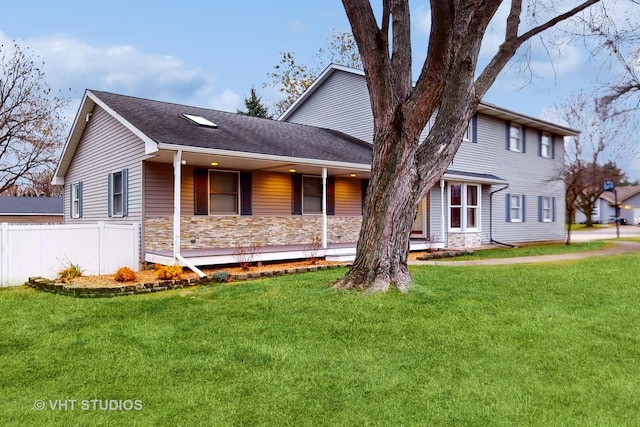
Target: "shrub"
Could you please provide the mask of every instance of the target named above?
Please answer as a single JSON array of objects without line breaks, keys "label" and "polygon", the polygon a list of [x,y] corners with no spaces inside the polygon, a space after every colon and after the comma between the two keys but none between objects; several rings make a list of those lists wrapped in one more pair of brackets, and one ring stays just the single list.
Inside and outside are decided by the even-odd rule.
[{"label": "shrub", "polygon": [[114,279],[119,282],[126,282],[135,281],[136,279],[136,275],[134,271],[127,267],[120,267],[116,272],[114,276]]},{"label": "shrub", "polygon": [[218,282],[219,283],[226,283],[230,275],[229,272],[225,271],[219,271],[215,273],[214,273],[212,277],[214,281]]},{"label": "shrub", "polygon": [[259,262],[259,254],[261,247],[261,243],[255,243],[250,246],[245,247],[239,244],[237,244],[236,248],[232,254],[243,271],[247,271],[250,270],[252,262],[256,261]]},{"label": "shrub", "polygon": [[322,247],[322,239],[317,236],[312,238],[310,243],[306,244],[304,248],[304,252],[306,257],[310,264],[315,265],[318,261],[318,254]]},{"label": "shrub", "polygon": [[68,283],[74,278],[82,276],[82,271],[78,264],[69,263],[69,265],[58,272],[58,279],[64,283]]},{"label": "shrub", "polygon": [[180,265],[165,266],[156,264],[156,274],[155,272],[157,278],[163,280],[180,280],[182,277],[182,273],[183,271]]}]

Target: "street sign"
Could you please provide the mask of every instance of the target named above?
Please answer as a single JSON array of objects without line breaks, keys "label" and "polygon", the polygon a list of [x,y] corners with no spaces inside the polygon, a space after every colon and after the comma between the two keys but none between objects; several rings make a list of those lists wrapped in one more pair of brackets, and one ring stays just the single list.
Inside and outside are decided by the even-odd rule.
[{"label": "street sign", "polygon": [[604,191],[610,191],[614,189],[615,185],[613,180],[605,180],[604,183],[603,187]]}]

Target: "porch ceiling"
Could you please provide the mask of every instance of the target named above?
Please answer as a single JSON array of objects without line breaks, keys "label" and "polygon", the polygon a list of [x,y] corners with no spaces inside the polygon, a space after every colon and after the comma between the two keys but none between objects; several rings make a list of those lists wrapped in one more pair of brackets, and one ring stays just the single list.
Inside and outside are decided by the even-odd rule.
[{"label": "porch ceiling", "polygon": [[[273,172],[290,173],[292,168],[297,173],[318,175],[323,167],[327,167],[328,176],[350,176],[355,173],[358,178],[368,179],[370,174],[368,165],[345,165],[325,166],[321,164],[306,163],[302,163],[296,159],[289,161],[284,160],[280,161],[267,159],[256,159],[217,154],[194,153],[183,151],[182,155],[182,159],[185,165],[207,168],[214,168],[249,171],[264,171]],[[174,151],[168,150],[161,150],[147,157],[147,160],[162,163],[172,163],[173,159]],[[214,166],[212,163],[218,163]]]}]

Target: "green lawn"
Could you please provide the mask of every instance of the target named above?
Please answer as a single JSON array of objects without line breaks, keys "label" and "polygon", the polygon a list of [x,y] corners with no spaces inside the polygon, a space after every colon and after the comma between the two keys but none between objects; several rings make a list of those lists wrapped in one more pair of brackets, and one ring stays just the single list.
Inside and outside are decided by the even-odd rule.
[{"label": "green lawn", "polygon": [[[417,288],[406,296],[396,292],[370,296],[333,290],[327,285],[345,272],[333,270],[226,285],[215,285],[157,294],[105,299],[76,299],[19,288],[0,290],[0,397],[0,425],[230,425],[317,426],[402,425],[539,426],[637,425],[640,412],[640,254],[556,264],[479,267],[432,266],[412,268]],[[81,400],[141,401],[142,410],[82,410]],[[77,399],[75,410],[52,410],[49,405],[58,399]],[[35,401],[44,400],[45,410],[34,410]]]},{"label": "green lawn", "polygon": [[481,259],[504,258],[545,255],[584,252],[604,249],[606,247],[615,244],[601,240],[594,240],[585,242],[575,242],[570,245],[562,243],[531,245],[513,248],[511,247],[502,247],[487,249],[476,250],[473,254],[464,255],[452,258],[451,260],[470,260]]}]

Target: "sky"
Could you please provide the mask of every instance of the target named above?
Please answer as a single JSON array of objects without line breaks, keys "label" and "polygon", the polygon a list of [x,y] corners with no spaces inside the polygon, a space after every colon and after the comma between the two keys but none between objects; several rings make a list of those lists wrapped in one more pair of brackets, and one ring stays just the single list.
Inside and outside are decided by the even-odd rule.
[{"label": "sky", "polygon": [[[351,30],[340,0],[305,1],[295,0],[264,1],[252,0],[218,1],[116,0],[93,2],[65,0],[13,0],[4,2],[0,19],[0,44],[11,46],[14,41],[23,47],[28,46],[32,54],[45,63],[43,69],[50,87],[71,99],[67,118],[72,121],[85,89],[92,89],[234,112],[244,108],[244,101],[253,86],[265,104],[269,105],[278,99],[278,91],[270,83],[269,74],[284,52],[291,52],[299,63],[312,64],[318,49],[326,48],[333,34]],[[588,52],[560,36],[553,44],[534,44],[526,72],[522,72],[522,62],[513,62],[500,75],[483,100],[526,115],[549,120],[549,108],[576,90],[593,88],[594,79],[606,79],[608,71],[592,61]],[[428,1],[412,1],[411,5],[414,72],[416,77],[424,59],[428,38],[429,24]],[[507,11],[502,8],[488,33],[481,52],[480,63],[486,63],[499,44]]]}]

